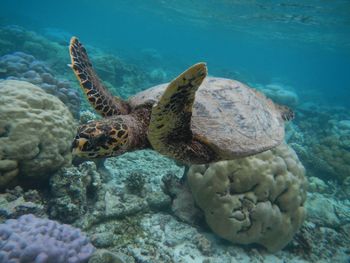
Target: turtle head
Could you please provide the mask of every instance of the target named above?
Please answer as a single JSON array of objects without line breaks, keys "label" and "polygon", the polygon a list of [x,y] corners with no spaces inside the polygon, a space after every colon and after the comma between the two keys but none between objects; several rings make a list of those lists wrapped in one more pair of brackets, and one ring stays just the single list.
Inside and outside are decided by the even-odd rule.
[{"label": "turtle head", "polygon": [[97,121],[90,122],[79,127],[75,138],[72,143],[71,147],[73,155],[77,155],[77,156],[90,159],[117,156],[129,150],[129,131],[128,127],[124,122],[122,118],[117,118],[112,121],[108,118]]}]

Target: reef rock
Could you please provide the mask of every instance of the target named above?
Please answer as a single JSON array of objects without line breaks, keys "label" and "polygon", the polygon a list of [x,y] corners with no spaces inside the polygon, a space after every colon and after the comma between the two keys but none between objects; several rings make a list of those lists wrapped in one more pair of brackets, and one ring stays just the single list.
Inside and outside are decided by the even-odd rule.
[{"label": "reef rock", "polygon": [[288,244],[305,219],[305,211],[304,204],[306,197],[307,180],[304,176],[305,171],[294,151],[286,145],[283,144],[273,149],[253,156],[240,159],[215,163],[208,165],[192,165],[188,174],[188,182],[197,204],[204,211],[207,223],[216,234],[234,243],[246,244],[257,243],[262,245],[270,251],[278,251]]},{"label": "reef rock", "polygon": [[331,190],[329,186],[321,179],[320,178],[311,176],[312,177],[308,177],[308,192],[323,193],[329,193]]},{"label": "reef rock", "polygon": [[161,186],[162,184],[162,177],[171,174],[181,177],[183,174],[183,167],[179,167],[174,161],[151,150],[142,150],[140,151],[130,152],[122,155],[117,158],[107,158],[106,165],[110,170],[113,174],[114,181],[116,179],[116,184],[120,186],[127,185],[128,181],[130,181],[129,177],[134,173],[139,173],[145,180],[144,187],[147,192],[162,192]]},{"label": "reef rock", "polygon": [[173,174],[168,174],[162,178],[163,184],[163,191],[171,197],[172,199],[171,209],[175,216],[181,220],[191,225],[196,225],[202,221],[203,217],[203,213],[195,204],[195,202],[191,192],[187,183],[181,180]]},{"label": "reef rock", "polygon": [[342,200],[338,200],[337,198],[333,198],[329,196],[325,196],[319,193],[310,193],[308,196],[308,202],[306,202],[306,206],[308,216],[308,220],[319,226],[332,228],[337,229],[346,224],[350,224],[350,213],[349,209],[350,205],[350,200],[346,199]]},{"label": "reef rock", "polygon": [[101,188],[101,179],[99,174],[96,170],[96,165],[92,162],[84,162],[78,167],[62,168],[50,178],[50,191],[51,195],[50,204],[50,216],[63,222],[68,223],[72,223],[79,218],[85,213],[87,212],[87,208],[88,194],[91,199],[94,198],[98,188]]},{"label": "reef rock", "polygon": [[99,249],[101,250],[96,250],[90,258],[88,262],[89,263],[126,263],[127,261],[123,259],[121,255],[120,254],[116,254],[104,249]]},{"label": "reef rock", "polygon": [[0,220],[1,222],[7,219],[16,218],[22,215],[30,213],[39,216],[45,215],[46,209],[42,198],[40,194],[37,190],[30,190],[24,191],[20,186],[16,186],[14,189],[8,190],[4,193],[0,195]]},{"label": "reef rock", "polygon": [[[138,173],[122,174],[127,177],[117,177],[112,171],[113,177],[98,170],[94,162],[85,162],[77,167],[62,168],[50,178],[50,189],[51,199],[49,203],[49,212],[51,217],[67,223],[73,223],[81,228],[88,229],[93,225],[108,220],[119,219],[150,211],[156,211],[169,209],[171,199],[159,189],[158,191],[152,191],[149,187],[149,183],[145,181],[144,174]],[[95,240],[102,240],[98,238]]]},{"label": "reef rock", "polygon": [[3,187],[19,176],[23,179],[28,179],[33,180],[41,178],[47,178],[62,166],[70,164],[71,160],[70,143],[75,133],[75,125],[73,117],[66,106],[56,97],[46,93],[40,88],[34,85],[23,81],[7,80],[5,81],[0,81],[0,187]]}]

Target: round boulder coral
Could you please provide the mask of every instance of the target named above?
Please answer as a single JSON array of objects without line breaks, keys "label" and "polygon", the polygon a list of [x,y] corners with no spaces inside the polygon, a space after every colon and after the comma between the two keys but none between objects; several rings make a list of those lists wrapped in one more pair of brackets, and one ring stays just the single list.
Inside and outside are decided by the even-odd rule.
[{"label": "round boulder coral", "polygon": [[5,55],[0,58],[0,78],[20,80],[27,81],[40,87],[48,93],[58,97],[61,101],[65,103],[73,115],[77,118],[79,118],[80,103],[80,99],[78,91],[72,88],[68,80],[60,80],[55,78],[52,70],[47,66],[45,62],[38,60],[32,55],[22,52],[14,52],[14,53]]},{"label": "round boulder coral", "polygon": [[4,81],[0,81],[0,187],[4,187],[17,176],[37,178],[43,178],[48,176],[59,168],[71,162],[70,144],[75,132],[75,125],[73,117],[67,107],[56,97],[45,92],[40,88],[34,85],[23,81],[8,80]]},{"label": "round boulder coral", "polygon": [[205,213],[206,221],[213,231],[221,237],[234,243],[245,244],[257,243],[265,247],[270,251],[276,251],[281,249],[290,241],[305,219],[305,211],[304,204],[306,197],[307,180],[304,176],[305,170],[294,151],[286,145],[283,144],[273,149],[250,157],[204,165],[192,165],[188,174],[188,182],[196,202]]}]

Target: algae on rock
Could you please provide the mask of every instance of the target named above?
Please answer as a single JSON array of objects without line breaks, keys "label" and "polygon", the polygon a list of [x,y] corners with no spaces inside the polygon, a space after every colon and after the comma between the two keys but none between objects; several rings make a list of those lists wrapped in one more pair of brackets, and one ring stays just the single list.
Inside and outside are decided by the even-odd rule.
[{"label": "algae on rock", "polygon": [[53,218],[58,219],[66,223],[72,223],[84,215],[87,211],[88,199],[89,197],[93,199],[97,191],[101,186],[101,180],[100,176],[96,170],[96,165],[92,162],[84,162],[78,167],[61,168],[59,171],[50,178],[50,192],[52,196],[50,202],[50,216]]}]

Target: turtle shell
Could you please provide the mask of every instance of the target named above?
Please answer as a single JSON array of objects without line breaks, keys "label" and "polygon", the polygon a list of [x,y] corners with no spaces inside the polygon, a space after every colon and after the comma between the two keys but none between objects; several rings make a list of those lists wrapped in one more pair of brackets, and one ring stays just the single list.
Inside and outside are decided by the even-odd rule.
[{"label": "turtle shell", "polygon": [[[282,120],[281,113],[272,101],[259,92],[238,81],[222,78],[207,77],[199,88],[196,94],[191,123],[191,128],[194,136],[214,149],[222,159],[231,159],[237,157],[249,156],[269,149],[278,145],[283,141],[284,135],[284,121]],[[132,107],[140,105],[149,100],[158,101],[168,84],[162,84],[141,92],[130,98],[129,102]]]}]

